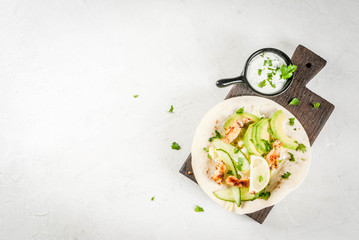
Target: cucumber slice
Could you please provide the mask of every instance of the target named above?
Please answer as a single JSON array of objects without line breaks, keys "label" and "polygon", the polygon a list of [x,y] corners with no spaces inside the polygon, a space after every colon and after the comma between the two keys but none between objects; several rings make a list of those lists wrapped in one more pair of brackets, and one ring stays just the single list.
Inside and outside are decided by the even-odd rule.
[{"label": "cucumber slice", "polygon": [[247,118],[251,119],[251,122],[255,122],[259,121],[259,118],[257,116],[244,112],[243,113],[237,114],[237,113],[233,115],[226,121],[224,125],[225,133],[227,133],[229,127],[234,124],[237,120],[241,121],[245,118]]},{"label": "cucumber slice", "polygon": [[272,130],[273,134],[274,137],[282,142],[283,146],[289,149],[295,150],[298,148],[298,144],[296,140],[287,136],[283,129],[283,121],[286,119],[284,114],[281,109],[280,111],[275,112],[272,117],[270,121],[270,126]]},{"label": "cucumber slice", "polygon": [[240,207],[241,203],[241,192],[239,187],[231,187],[234,199],[237,206],[238,207]]},{"label": "cucumber slice", "polygon": [[256,144],[257,151],[261,153],[267,153],[266,146],[263,140],[268,141],[269,141],[269,137],[268,128],[270,128],[269,119],[262,119],[257,125],[256,123],[255,129],[253,132],[252,137],[254,134],[254,140]]},{"label": "cucumber slice", "polygon": [[219,190],[212,193],[218,198],[218,199],[231,202],[235,202],[232,189],[231,188],[227,188],[229,189]]},{"label": "cucumber slice", "polygon": [[242,158],[243,161],[242,170],[243,173],[249,173],[250,169],[250,166],[248,158],[240,151],[239,150],[236,154],[235,151],[235,150],[237,148],[230,144],[228,144],[219,139],[214,139],[212,143],[215,147],[217,149],[221,149],[225,150],[236,163],[238,163],[239,157]]},{"label": "cucumber slice", "polygon": [[227,151],[223,149],[218,148],[216,151],[218,154],[218,158],[223,161],[226,165],[227,166],[227,170],[231,170],[236,178],[238,178],[238,174],[236,169],[235,164],[233,160]]},{"label": "cucumber slice", "polygon": [[245,134],[243,139],[244,143],[244,144],[249,155],[254,155],[261,156],[261,155],[257,150],[254,145],[254,140],[252,138],[253,126],[256,124],[250,124]]},{"label": "cucumber slice", "polygon": [[252,201],[256,199],[257,197],[258,199],[257,195],[253,194],[250,194],[249,192],[249,188],[241,188],[241,200],[244,201]]},{"label": "cucumber slice", "polygon": [[[219,190],[212,193],[218,198],[218,199],[231,202],[235,202],[235,200],[232,188],[234,188],[236,187],[232,187],[227,189]],[[250,194],[249,193],[249,188],[236,188],[240,190],[241,200],[242,201],[252,201],[256,199],[258,195]],[[236,194],[237,196],[237,193]]]}]

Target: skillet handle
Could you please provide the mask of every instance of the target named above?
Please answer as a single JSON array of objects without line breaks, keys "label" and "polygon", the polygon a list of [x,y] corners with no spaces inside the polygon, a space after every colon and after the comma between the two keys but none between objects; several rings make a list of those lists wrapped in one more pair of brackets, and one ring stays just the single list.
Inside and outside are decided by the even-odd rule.
[{"label": "skillet handle", "polygon": [[233,84],[245,82],[243,80],[243,75],[240,76],[235,78],[227,79],[223,79],[219,80],[216,82],[216,86],[220,88],[226,87]]}]

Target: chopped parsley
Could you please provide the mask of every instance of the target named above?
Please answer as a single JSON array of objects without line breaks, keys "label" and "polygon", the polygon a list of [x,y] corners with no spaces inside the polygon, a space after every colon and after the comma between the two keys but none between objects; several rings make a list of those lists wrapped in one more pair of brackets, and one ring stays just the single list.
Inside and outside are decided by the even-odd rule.
[{"label": "chopped parsley", "polygon": [[296,72],[297,66],[295,65],[290,65],[288,66],[282,65],[280,69],[281,73],[281,78],[286,79],[291,78],[293,74],[295,70]]},{"label": "chopped parsley", "polygon": [[137,98],[138,98],[139,95],[135,95],[132,97]]},{"label": "chopped parsley", "polygon": [[298,105],[299,103],[299,99],[297,98],[293,98],[289,104],[290,105]]},{"label": "chopped parsley", "polygon": [[265,150],[264,148],[265,153],[268,153],[272,148],[269,142],[264,139],[261,139],[261,140],[264,144],[265,146]]},{"label": "chopped parsley", "polygon": [[228,170],[227,173],[229,175],[233,175],[233,171],[232,170]]},{"label": "chopped parsley", "polygon": [[261,76],[262,70],[263,69],[258,69],[258,75]]},{"label": "chopped parsley", "polygon": [[290,172],[285,172],[287,173],[284,173],[281,177],[284,179],[288,179],[291,174]]},{"label": "chopped parsley", "polygon": [[240,171],[242,171],[243,162],[243,158],[239,157],[238,158],[238,163],[236,164],[236,168]]},{"label": "chopped parsley", "polygon": [[197,205],[194,210],[196,212],[204,212],[204,209],[201,207]]},{"label": "chopped parsley", "polygon": [[209,149],[205,147],[205,148],[202,149],[206,152],[209,152]]},{"label": "chopped parsley", "polygon": [[207,156],[210,160],[211,158],[211,157],[208,153]]},{"label": "chopped parsley", "polygon": [[294,125],[294,122],[295,118],[289,118],[289,125],[292,126]]},{"label": "chopped parsley", "polygon": [[236,114],[240,114],[244,112],[244,107],[241,107],[240,109],[236,111]]},{"label": "chopped parsley", "polygon": [[171,106],[168,112],[174,113],[173,112],[173,108],[174,110],[173,105],[171,105]]},{"label": "chopped parsley", "polygon": [[306,146],[303,144],[299,144],[296,150],[296,151],[301,150],[303,153],[306,152]]},{"label": "chopped parsley", "polygon": [[261,191],[260,192],[255,194],[255,198],[260,198],[265,200],[269,200],[267,199],[269,198],[271,194],[268,190],[268,192],[265,192],[265,189]]},{"label": "chopped parsley", "polygon": [[221,135],[216,129],[215,132],[216,135],[210,138],[209,137],[209,142],[211,142],[215,139],[217,138],[220,139],[223,137]]},{"label": "chopped parsley", "polygon": [[265,85],[266,87],[266,80],[261,81],[258,85],[258,87],[263,88]]},{"label": "chopped parsley", "polygon": [[151,199],[151,201],[153,201],[155,197],[154,195]]},{"label": "chopped parsley", "polygon": [[296,129],[298,128],[294,128],[294,131],[298,130]]},{"label": "chopped parsley", "polygon": [[264,52],[259,56],[264,57]]},{"label": "chopped parsley", "polygon": [[320,104],[321,103],[317,102],[314,104],[314,108],[317,109],[319,108]]},{"label": "chopped parsley", "polygon": [[268,60],[268,65],[271,66],[272,66],[272,60]]},{"label": "chopped parsley", "polygon": [[171,148],[176,150],[180,150],[181,147],[177,144],[179,143],[173,142],[171,146]]},{"label": "chopped parsley", "polygon": [[260,174],[259,178],[259,182],[262,182],[263,180],[263,178]]},{"label": "chopped parsley", "polygon": [[294,155],[292,153],[288,152],[288,153],[290,156],[290,157],[289,161],[294,162],[295,160]]},{"label": "chopped parsley", "polygon": [[237,154],[240,150],[236,147],[234,149],[234,153]]}]

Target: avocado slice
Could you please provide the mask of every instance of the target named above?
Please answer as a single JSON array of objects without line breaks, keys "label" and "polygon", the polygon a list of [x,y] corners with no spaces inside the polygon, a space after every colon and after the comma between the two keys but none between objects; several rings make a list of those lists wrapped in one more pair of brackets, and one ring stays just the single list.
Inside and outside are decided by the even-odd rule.
[{"label": "avocado slice", "polygon": [[256,147],[258,152],[264,154],[262,153],[267,153],[266,148],[266,146],[263,140],[268,141],[269,141],[270,136],[268,132],[268,128],[270,128],[269,119],[263,119],[259,122],[257,123],[252,134],[255,144]]},{"label": "avocado slice", "polygon": [[272,117],[270,121],[270,126],[272,130],[273,134],[274,137],[282,142],[283,146],[289,149],[296,150],[298,146],[298,144],[296,140],[287,136],[283,129],[283,122],[286,118],[282,110],[278,110],[280,111],[275,112]]},{"label": "avocado slice", "polygon": [[254,140],[252,138],[252,134],[253,128],[255,124],[255,123],[249,125],[245,134],[243,138],[244,144],[246,148],[249,155],[254,155],[261,156],[260,152],[259,154],[254,144]]},{"label": "avocado slice", "polygon": [[241,121],[245,118],[247,118],[251,119],[251,122],[258,122],[260,120],[257,116],[244,112],[243,113],[237,114],[237,113],[231,116],[224,124],[225,133],[227,134],[229,127],[233,125],[237,120]]}]

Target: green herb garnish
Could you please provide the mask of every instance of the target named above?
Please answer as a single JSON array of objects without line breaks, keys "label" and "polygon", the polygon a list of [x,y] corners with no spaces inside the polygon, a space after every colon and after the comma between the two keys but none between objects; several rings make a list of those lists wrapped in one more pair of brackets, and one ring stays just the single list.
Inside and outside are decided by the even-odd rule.
[{"label": "green herb garnish", "polygon": [[288,179],[291,174],[290,172],[285,172],[287,173],[284,173],[281,177],[284,179]]},{"label": "green herb garnish", "polygon": [[259,182],[262,182],[263,180],[263,178],[260,174],[259,178]]},{"label": "green herb garnish", "polygon": [[220,139],[223,137],[221,135],[216,129],[215,132],[216,135],[210,138],[209,137],[209,142],[211,142],[215,139],[217,138]]},{"label": "green herb garnish", "polygon": [[269,198],[271,194],[268,190],[268,192],[265,192],[265,189],[261,191],[260,192],[255,194],[255,198],[260,198],[265,200],[269,200],[267,199]]},{"label": "green herb garnish", "polygon": [[205,148],[202,149],[206,152],[209,152],[209,149],[205,147]]},{"label": "green herb garnish", "polygon": [[290,65],[288,66],[282,65],[280,69],[281,73],[281,78],[286,79],[291,78],[293,74],[295,70],[296,72],[297,66],[295,65]]},{"label": "green herb garnish", "polygon": [[171,146],[171,148],[176,150],[180,150],[181,147],[177,144],[179,143],[173,142]]},{"label": "green herb garnish", "polygon": [[135,95],[132,97],[137,98],[138,98],[139,95]]},{"label": "green herb garnish", "polygon": [[240,171],[242,171],[243,162],[243,158],[239,157],[238,158],[238,163],[236,164],[236,168]]},{"label": "green herb garnish", "polygon": [[263,69],[258,69],[258,75],[261,76],[262,70]]},{"label": "green herb garnish", "polygon": [[319,108],[320,104],[321,103],[317,102],[314,104],[314,108],[317,109]]},{"label": "green herb garnish", "polygon": [[196,212],[204,212],[204,209],[201,207],[197,205],[194,210]]},{"label": "green herb garnish", "polygon": [[299,99],[297,98],[293,98],[289,104],[290,105],[298,105],[299,103]]},{"label": "green herb garnish", "polygon": [[237,154],[240,150],[236,147],[234,149],[234,153]]},{"label": "green herb garnish", "polygon": [[227,173],[229,175],[233,175],[233,171],[232,170],[228,170]]},{"label": "green herb garnish", "polygon": [[173,105],[172,104],[168,112],[171,112],[172,114],[174,107],[173,109]]},{"label": "green herb garnish", "polygon": [[258,87],[263,88],[265,85],[266,87],[266,80],[261,81],[258,85]]},{"label": "green herb garnish", "polygon": [[264,52],[259,56],[264,57]]},{"label": "green herb garnish", "polygon": [[299,144],[296,150],[296,151],[301,150],[303,153],[306,152],[306,146],[303,144]]},{"label": "green herb garnish", "polygon": [[295,118],[289,118],[289,125],[292,126],[294,125],[294,122]]},{"label": "green herb garnish", "polygon": [[290,157],[289,161],[294,162],[295,160],[294,155],[292,153],[288,152],[288,153],[290,156]]},{"label": "green herb garnish", "polygon": [[155,197],[153,196],[151,199],[151,201],[153,201]]},{"label": "green herb garnish", "polygon": [[264,139],[262,139],[260,140],[264,143],[266,150],[265,148],[265,153],[268,153],[272,148],[269,142]]},{"label": "green herb garnish", "polygon": [[298,128],[294,128],[294,131],[298,130],[296,129]]},{"label": "green herb garnish", "polygon": [[236,111],[236,114],[240,114],[244,112],[244,107],[241,107],[240,109]]}]

